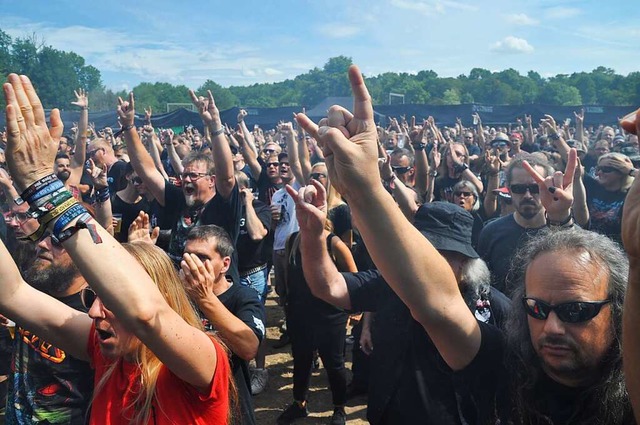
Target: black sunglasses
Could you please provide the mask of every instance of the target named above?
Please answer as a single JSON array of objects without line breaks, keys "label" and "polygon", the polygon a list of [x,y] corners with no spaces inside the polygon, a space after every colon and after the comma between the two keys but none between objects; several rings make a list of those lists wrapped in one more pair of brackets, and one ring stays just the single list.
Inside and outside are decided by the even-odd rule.
[{"label": "black sunglasses", "polygon": [[499,142],[492,142],[491,145],[492,148],[503,148],[507,146],[507,143],[503,141]]},{"label": "black sunglasses", "polygon": [[392,166],[391,167],[394,173],[399,174],[404,174],[410,171],[412,167],[411,167]]},{"label": "black sunglasses", "polygon": [[276,152],[276,150],[272,149],[265,149],[262,151],[266,154],[271,154]]},{"label": "black sunglasses", "polygon": [[538,320],[546,320],[551,312],[554,311],[560,320],[567,323],[579,323],[589,321],[598,315],[603,306],[611,302],[611,300],[595,301],[594,302],[580,301],[568,302],[555,305],[552,305],[537,299],[528,297],[523,297],[522,302],[525,309],[528,315]]},{"label": "black sunglasses", "polygon": [[80,292],[80,298],[83,305],[86,309],[90,309],[93,304],[97,298],[98,298],[96,293],[89,287],[84,287]]},{"label": "black sunglasses", "polygon": [[131,178],[130,181],[133,184],[137,184],[139,185],[143,183],[143,182],[142,178],[138,177],[133,177],[135,178]]},{"label": "black sunglasses", "polygon": [[270,167],[277,167],[281,164],[278,162],[269,162],[271,163],[267,163],[267,168]]},{"label": "black sunglasses", "polygon": [[321,178],[327,178],[327,175],[324,173],[311,173],[310,176],[311,179],[319,180]]},{"label": "black sunglasses", "polygon": [[597,166],[596,169],[597,172],[607,173],[619,172],[619,170],[613,167],[607,166]]},{"label": "black sunglasses", "polygon": [[538,194],[539,192],[539,186],[536,184],[512,184],[509,188],[512,193],[519,194],[525,194],[527,190],[532,194]]}]

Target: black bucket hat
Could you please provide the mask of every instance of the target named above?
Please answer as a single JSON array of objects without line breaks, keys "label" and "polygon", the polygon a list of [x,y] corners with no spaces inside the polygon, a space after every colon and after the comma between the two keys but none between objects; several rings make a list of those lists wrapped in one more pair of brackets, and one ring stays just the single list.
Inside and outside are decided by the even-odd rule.
[{"label": "black bucket hat", "polygon": [[471,242],[474,219],[471,214],[459,206],[455,204],[447,202],[431,202],[421,206],[416,213],[414,219],[414,225],[431,243],[438,250],[458,252],[470,258],[478,258],[479,256],[472,246]]}]

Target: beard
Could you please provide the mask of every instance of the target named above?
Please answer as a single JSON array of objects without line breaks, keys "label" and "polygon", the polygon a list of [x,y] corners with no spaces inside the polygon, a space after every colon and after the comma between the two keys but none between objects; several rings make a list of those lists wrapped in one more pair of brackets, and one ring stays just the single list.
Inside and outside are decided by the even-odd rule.
[{"label": "beard", "polygon": [[71,285],[74,279],[79,275],[79,271],[73,263],[67,266],[53,265],[44,260],[38,258],[24,273],[24,278],[26,282],[35,288],[47,294],[54,294],[66,291]]},{"label": "beard", "polygon": [[526,219],[531,219],[535,217],[541,209],[540,205],[539,205],[532,201],[521,201],[517,206],[517,210],[520,215]]},{"label": "beard", "polygon": [[70,172],[68,171],[61,171],[56,174],[56,177],[63,182],[65,182],[69,179],[70,175]]}]

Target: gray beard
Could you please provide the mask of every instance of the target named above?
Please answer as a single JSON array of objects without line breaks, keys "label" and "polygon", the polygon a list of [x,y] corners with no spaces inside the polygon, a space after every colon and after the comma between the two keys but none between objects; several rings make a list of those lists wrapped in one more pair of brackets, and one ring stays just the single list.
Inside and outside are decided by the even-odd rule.
[{"label": "gray beard", "polygon": [[34,263],[24,272],[24,278],[26,282],[35,288],[47,294],[54,294],[63,292],[69,289],[74,279],[79,275],[79,271],[73,263],[69,266],[41,265],[45,261],[37,258]]}]

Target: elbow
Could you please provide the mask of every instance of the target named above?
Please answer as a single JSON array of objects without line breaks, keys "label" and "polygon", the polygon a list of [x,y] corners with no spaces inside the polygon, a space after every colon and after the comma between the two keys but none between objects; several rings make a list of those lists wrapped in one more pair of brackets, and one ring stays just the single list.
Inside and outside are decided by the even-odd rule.
[{"label": "elbow", "polygon": [[266,228],[262,227],[259,231],[255,232],[251,232],[249,235],[250,239],[254,242],[258,242],[262,240],[267,236],[268,232]]},{"label": "elbow", "polygon": [[260,342],[254,333],[250,331],[252,333],[247,335],[247,342],[244,346],[239,348],[235,354],[242,359],[246,361],[249,361],[255,358],[258,352],[258,347],[259,349]]}]

